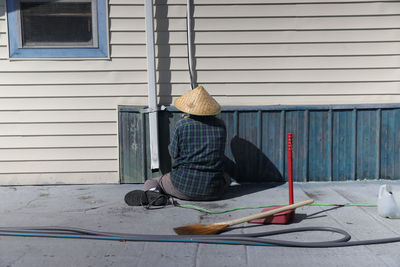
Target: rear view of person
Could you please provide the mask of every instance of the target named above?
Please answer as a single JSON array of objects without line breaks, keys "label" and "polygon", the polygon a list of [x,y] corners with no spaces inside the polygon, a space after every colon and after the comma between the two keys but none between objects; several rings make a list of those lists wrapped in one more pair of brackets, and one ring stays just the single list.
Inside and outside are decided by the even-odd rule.
[{"label": "rear view of person", "polygon": [[156,205],[154,206],[166,205],[170,196],[186,200],[213,200],[221,198],[225,190],[230,185],[230,177],[224,171],[223,159],[225,150],[226,138],[226,128],[224,122],[214,116],[220,113],[221,107],[215,100],[201,85],[176,99],[175,106],[180,110],[187,114],[184,118],[177,122],[169,147],[169,152],[172,159],[172,168],[171,172],[159,177],[147,180],[144,185],[144,190],[135,190],[128,193],[125,197],[125,202],[129,205],[133,206],[146,205]]}]

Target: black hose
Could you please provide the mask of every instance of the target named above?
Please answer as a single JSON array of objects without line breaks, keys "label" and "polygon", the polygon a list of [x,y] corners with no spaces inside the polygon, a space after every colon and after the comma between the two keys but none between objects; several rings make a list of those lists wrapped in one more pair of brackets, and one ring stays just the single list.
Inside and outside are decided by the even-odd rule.
[{"label": "black hose", "polygon": [[[266,246],[300,247],[309,248],[321,248],[340,247],[366,245],[383,244],[387,243],[400,242],[400,237],[355,241],[349,241],[352,237],[345,231],[337,228],[325,227],[304,227],[265,232],[242,234],[201,235],[159,235],[137,234],[124,233],[102,232],[95,231],[78,228],[66,227],[61,228],[57,227],[0,227],[0,236],[18,236],[41,237],[64,238],[89,239],[117,240],[122,241],[151,242],[165,242],[196,243],[224,244],[237,245]],[[284,234],[302,232],[310,232],[308,231],[330,232],[342,235],[343,237],[336,240],[316,242],[307,242],[289,241],[266,238],[264,237]]]}]

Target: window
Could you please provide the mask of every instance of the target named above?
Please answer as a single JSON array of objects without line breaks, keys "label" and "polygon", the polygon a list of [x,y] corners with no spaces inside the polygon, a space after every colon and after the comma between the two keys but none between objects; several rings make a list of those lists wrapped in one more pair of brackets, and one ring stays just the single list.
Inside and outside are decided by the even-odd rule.
[{"label": "window", "polygon": [[101,58],[108,57],[107,34],[106,0],[7,0],[10,52],[10,58]]}]

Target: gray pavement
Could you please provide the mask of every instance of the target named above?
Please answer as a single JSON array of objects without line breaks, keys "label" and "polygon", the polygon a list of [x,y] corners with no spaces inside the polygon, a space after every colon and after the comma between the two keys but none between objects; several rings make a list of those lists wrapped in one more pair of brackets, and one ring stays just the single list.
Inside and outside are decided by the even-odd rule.
[{"label": "gray pavement", "polygon": [[[400,266],[400,243],[339,248],[292,248],[273,246],[260,247],[240,245],[197,244],[181,243],[126,242],[98,240],[0,236],[0,267],[13,266],[208,266]],[[146,210],[141,207],[128,207],[123,200],[124,195],[131,190],[141,189],[143,185],[115,184],[100,185],[15,186],[0,187],[0,227],[39,226],[76,227],[99,231],[145,234],[161,234],[172,235],[174,227],[195,223],[213,223],[256,213],[262,209],[248,209],[222,214],[207,214],[194,210],[168,206],[162,209]],[[261,225],[245,224],[240,227],[236,227],[229,233],[240,233],[257,232],[305,226],[326,226],[340,228],[349,232],[354,240],[359,240],[400,236],[400,221],[381,218],[374,207],[331,207],[309,206],[297,209],[295,221],[288,225]],[[329,183],[295,183],[295,201],[300,201],[310,198],[321,204],[342,204],[349,203],[376,204],[379,185],[389,183],[400,190],[400,184],[388,181],[373,182],[355,182]],[[254,206],[274,204],[286,204],[288,200],[287,184],[260,184],[256,185],[233,185],[224,200],[209,202],[192,202],[178,201],[182,204],[194,204],[212,210],[222,210],[246,206]],[[309,234],[299,233],[282,236],[281,239],[301,241],[319,241],[338,238],[335,234],[317,232]]]}]

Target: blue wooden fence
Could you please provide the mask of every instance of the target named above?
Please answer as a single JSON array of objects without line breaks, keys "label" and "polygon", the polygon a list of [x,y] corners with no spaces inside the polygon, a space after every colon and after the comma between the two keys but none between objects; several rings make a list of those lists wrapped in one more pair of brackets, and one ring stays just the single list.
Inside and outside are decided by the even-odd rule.
[{"label": "blue wooden fence", "polygon": [[[224,106],[219,117],[226,122],[227,130],[226,161],[227,171],[239,182],[256,182],[287,181],[287,133],[293,133],[293,179],[298,182],[317,181],[341,181],[363,179],[400,179],[400,105],[392,104],[382,104],[380,105],[342,105],[320,106]],[[119,106],[120,175],[122,183],[142,183],[147,179],[170,171],[171,163],[167,148],[175,124],[183,114],[171,106],[159,113],[160,143],[160,170],[154,172],[150,169],[148,123],[148,114],[139,112],[145,107],[133,106]]]}]

